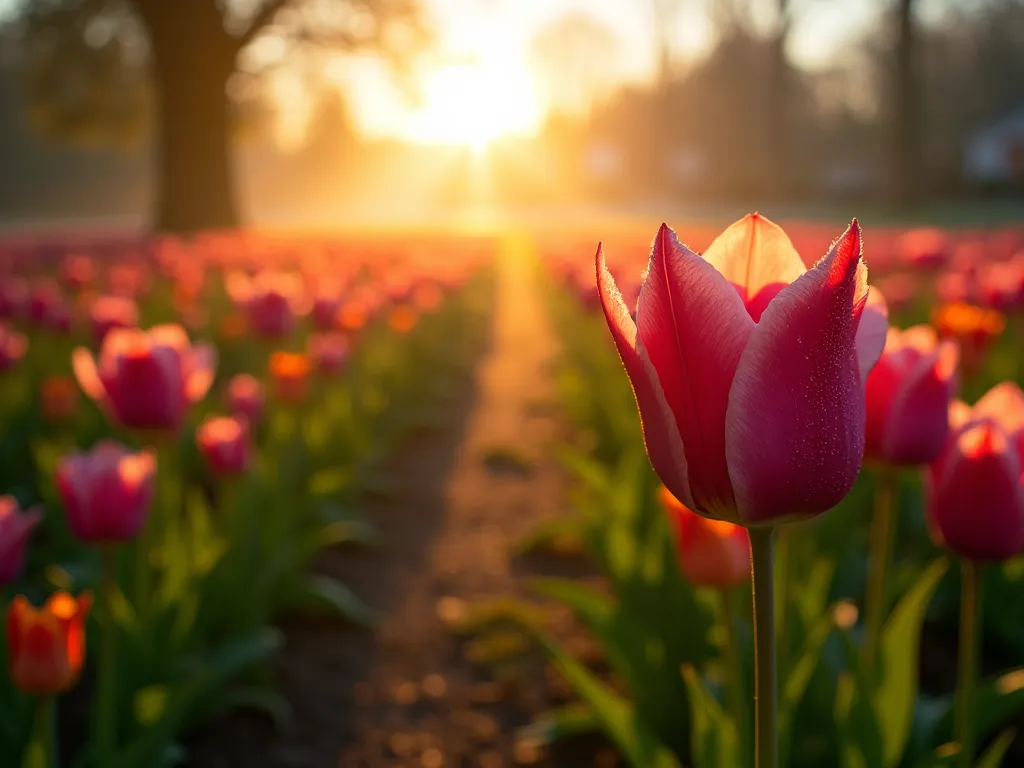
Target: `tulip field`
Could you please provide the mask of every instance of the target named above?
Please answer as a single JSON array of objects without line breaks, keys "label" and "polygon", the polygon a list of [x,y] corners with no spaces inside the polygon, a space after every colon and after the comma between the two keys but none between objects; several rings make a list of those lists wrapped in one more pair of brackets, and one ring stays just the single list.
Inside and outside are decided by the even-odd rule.
[{"label": "tulip field", "polygon": [[[785,222],[752,214],[728,226],[617,227],[610,231],[330,237],[212,233],[187,239],[81,236],[8,238],[0,244],[0,593],[7,631],[0,638],[0,766],[112,768],[195,764],[190,739],[242,711],[279,725],[293,704],[266,671],[286,649],[285,625],[294,616],[313,616],[372,634],[382,618],[359,591],[313,567],[319,555],[375,539],[376,523],[364,500],[412,480],[385,471],[412,435],[437,430],[485,358],[526,354],[491,327],[513,329],[542,313],[558,348],[545,369],[557,432],[537,453],[565,482],[557,513],[520,538],[512,520],[495,522],[502,554],[480,552],[475,567],[539,556],[562,564],[457,610],[439,610],[438,630],[465,653],[423,673],[423,699],[459,698],[453,664],[514,690],[535,676],[557,676],[567,693],[559,703],[490,703],[520,727],[455,746],[437,735],[416,750],[394,741],[377,758],[324,763],[373,766],[628,765],[638,768],[995,768],[1024,760],[1024,459],[1024,225],[975,228]],[[512,478],[532,504],[550,503],[529,462],[496,445],[451,470],[480,459]],[[531,304],[499,300],[510,259],[519,262]],[[497,507],[504,486],[496,478],[473,502]],[[409,628],[408,647],[442,642],[419,625]],[[421,707],[418,694],[398,697],[397,709]],[[268,759],[258,765],[321,765]]]}]

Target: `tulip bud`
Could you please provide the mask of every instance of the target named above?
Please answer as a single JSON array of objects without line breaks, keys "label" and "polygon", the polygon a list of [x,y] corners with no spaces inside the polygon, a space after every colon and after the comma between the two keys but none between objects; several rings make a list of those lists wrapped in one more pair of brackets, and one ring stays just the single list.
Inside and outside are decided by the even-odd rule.
[{"label": "tulip bud", "polygon": [[16,687],[23,693],[38,696],[51,696],[65,692],[75,683],[81,672],[85,658],[85,624],[92,602],[91,595],[85,592],[76,599],[65,592],[57,592],[49,598],[41,610],[34,608],[23,595],[16,597],[10,606],[6,619],[10,676]]},{"label": "tulip bud", "polygon": [[971,560],[1004,560],[1024,552],[1024,487],[1021,476],[1024,459],[1024,394],[1016,384],[1005,382],[994,387],[972,408],[956,401],[950,409],[951,436],[944,450],[932,464],[927,477],[927,513],[930,530],[937,544]]},{"label": "tulip bud", "polygon": [[274,395],[283,402],[294,405],[303,402],[308,395],[309,383],[310,363],[307,355],[279,351],[272,354],[270,361],[270,372],[274,386]]},{"label": "tulip bud", "polygon": [[342,333],[322,333],[309,336],[307,348],[308,355],[316,371],[323,376],[333,376],[342,372],[348,360],[348,341]]},{"label": "tulip bud", "polygon": [[958,349],[953,341],[938,342],[934,329],[927,326],[916,326],[905,331],[890,328],[882,357],[868,376],[866,387],[867,416],[866,425],[866,455],[870,458],[899,465],[923,464],[934,460],[945,445],[948,433],[948,411],[955,387]]},{"label": "tulip bud", "polygon": [[196,438],[198,447],[208,467],[218,476],[236,476],[245,472],[249,464],[248,428],[244,419],[233,417],[216,417],[205,420],[198,428]]},{"label": "tulip bud", "polygon": [[659,491],[659,499],[677,536],[680,566],[682,573],[694,586],[727,589],[749,582],[751,575],[750,551],[748,535],[744,528],[727,522],[709,519],[694,513],[675,498],[663,485]]},{"label": "tulip bud", "polygon": [[135,537],[144,524],[153,493],[153,482],[156,466],[155,458],[149,450],[131,454],[125,447],[111,441],[102,441],[88,452],[75,452],[63,458],[58,465],[56,482],[67,516],[71,532],[80,540],[96,544],[124,542]]},{"label": "tulip bud", "polygon": [[119,296],[101,296],[92,301],[88,311],[92,335],[97,344],[101,344],[109,332],[116,328],[131,328],[138,325],[138,310],[135,302],[130,299]]},{"label": "tulip bud", "polygon": [[15,498],[9,495],[0,496],[0,586],[13,583],[21,574],[24,568],[28,540],[32,532],[43,518],[42,512],[37,507],[22,512]]},{"label": "tulip bud", "polygon": [[265,401],[263,384],[250,374],[239,374],[232,378],[228,385],[226,395],[228,409],[232,415],[245,419],[250,426],[256,424],[261,420],[264,409]]}]

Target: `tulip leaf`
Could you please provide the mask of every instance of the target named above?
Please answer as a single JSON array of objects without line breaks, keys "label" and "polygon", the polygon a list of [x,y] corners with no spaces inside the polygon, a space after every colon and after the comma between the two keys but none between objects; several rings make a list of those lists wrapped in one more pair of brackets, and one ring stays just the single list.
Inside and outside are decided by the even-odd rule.
[{"label": "tulip leaf", "polygon": [[897,605],[884,627],[880,649],[882,665],[881,675],[874,693],[874,705],[882,739],[883,765],[888,768],[898,765],[901,760],[910,735],[918,691],[918,662],[921,628],[928,604],[949,563],[941,557],[924,571]]},{"label": "tulip leaf", "polygon": [[605,733],[634,768],[681,768],[678,758],[658,740],[632,704],[618,695],[544,633],[535,630],[534,635],[551,658],[555,666],[580,697],[589,705],[602,724]]},{"label": "tulip leaf", "polygon": [[[992,679],[980,683],[976,689],[972,709],[975,731],[978,739],[985,739],[1002,724],[1024,709],[1024,666],[1003,673]],[[946,699],[944,712],[932,736],[932,742],[951,739],[953,734],[953,708],[951,699]]]},{"label": "tulip leaf", "polygon": [[998,768],[1003,764],[1003,760],[1016,735],[1016,729],[1007,729],[993,742],[975,765],[975,768]]},{"label": "tulip leaf", "polygon": [[828,611],[826,616],[820,618],[811,630],[797,662],[790,671],[781,691],[779,706],[779,721],[781,765],[788,765],[788,758],[793,736],[793,719],[803,698],[809,683],[821,657],[822,650],[834,627],[833,612]]},{"label": "tulip leaf", "polygon": [[693,758],[696,768],[717,768],[721,766],[739,766],[743,764],[736,722],[725,713],[717,699],[708,692],[703,682],[693,667],[688,664],[683,667],[682,672],[690,700],[691,726],[692,735],[691,740]]},{"label": "tulip leaf", "polygon": [[842,759],[839,763],[844,766],[862,766],[866,768],[876,768],[883,764],[882,739],[876,711],[868,697],[869,683],[859,662],[859,652],[848,631],[842,630],[836,633],[841,640],[846,657],[848,671],[841,672],[837,681],[835,707],[835,720],[838,729]]},{"label": "tulip leaf", "polygon": [[316,611],[325,609],[341,618],[363,626],[373,626],[379,618],[376,612],[368,606],[347,586],[334,578],[321,574],[310,574],[305,577],[300,588],[294,596],[294,606],[301,610],[306,609]]},{"label": "tulip leaf", "polygon": [[585,703],[575,703],[552,709],[539,715],[529,724],[517,730],[517,740],[523,740],[545,744],[552,744],[566,738],[595,732],[601,729],[602,723],[592,707]]}]

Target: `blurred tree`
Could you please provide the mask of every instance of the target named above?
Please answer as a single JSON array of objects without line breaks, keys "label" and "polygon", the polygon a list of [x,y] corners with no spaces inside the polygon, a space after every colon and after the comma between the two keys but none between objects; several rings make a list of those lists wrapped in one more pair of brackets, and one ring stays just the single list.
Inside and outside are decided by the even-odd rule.
[{"label": "blurred tree", "polygon": [[917,80],[915,63],[917,42],[914,18],[915,0],[897,0],[896,11],[896,34],[895,63],[892,112],[893,118],[893,131],[890,162],[892,203],[901,207],[908,207],[917,202],[920,188],[919,177],[921,173],[919,123],[919,84]]},{"label": "blurred tree", "polygon": [[184,232],[239,223],[229,138],[233,134],[231,92],[244,90],[244,80],[280,66],[322,67],[322,56],[328,52],[374,50],[399,63],[426,40],[418,0],[23,0],[21,23],[33,122],[51,134],[96,140],[111,133],[123,138],[145,133],[146,102],[151,100],[155,126],[156,196],[152,224],[156,230]]},{"label": "blurred tree", "polygon": [[767,165],[766,192],[777,198],[787,198],[791,191],[790,186],[791,171],[789,159],[790,118],[789,93],[790,65],[785,52],[793,21],[793,9],[790,0],[776,0],[776,26],[771,38],[771,93],[766,118],[766,126],[769,138],[769,161]]}]

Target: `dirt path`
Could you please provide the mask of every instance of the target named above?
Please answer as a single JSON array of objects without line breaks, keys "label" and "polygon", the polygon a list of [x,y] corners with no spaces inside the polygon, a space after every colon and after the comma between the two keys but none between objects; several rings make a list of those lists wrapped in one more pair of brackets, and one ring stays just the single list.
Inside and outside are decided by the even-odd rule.
[{"label": "dirt path", "polygon": [[276,668],[279,689],[295,704],[296,726],[287,734],[273,736],[266,723],[235,717],[195,745],[195,766],[270,767],[480,766],[485,768],[528,763],[554,764],[514,743],[514,729],[551,704],[545,680],[531,681],[515,694],[499,688],[469,663],[441,619],[471,601],[520,591],[525,567],[510,561],[509,546],[541,521],[560,512],[562,476],[544,452],[558,427],[549,409],[537,405],[553,400],[550,361],[558,349],[534,282],[527,244],[509,239],[499,253],[491,343],[465,392],[457,400],[443,429],[410,442],[390,467],[401,481],[395,496],[373,503],[370,517],[380,530],[382,547],[364,552],[330,552],[317,567],[342,579],[385,617],[376,631],[364,632],[333,624],[303,622],[287,627],[288,646]]}]

